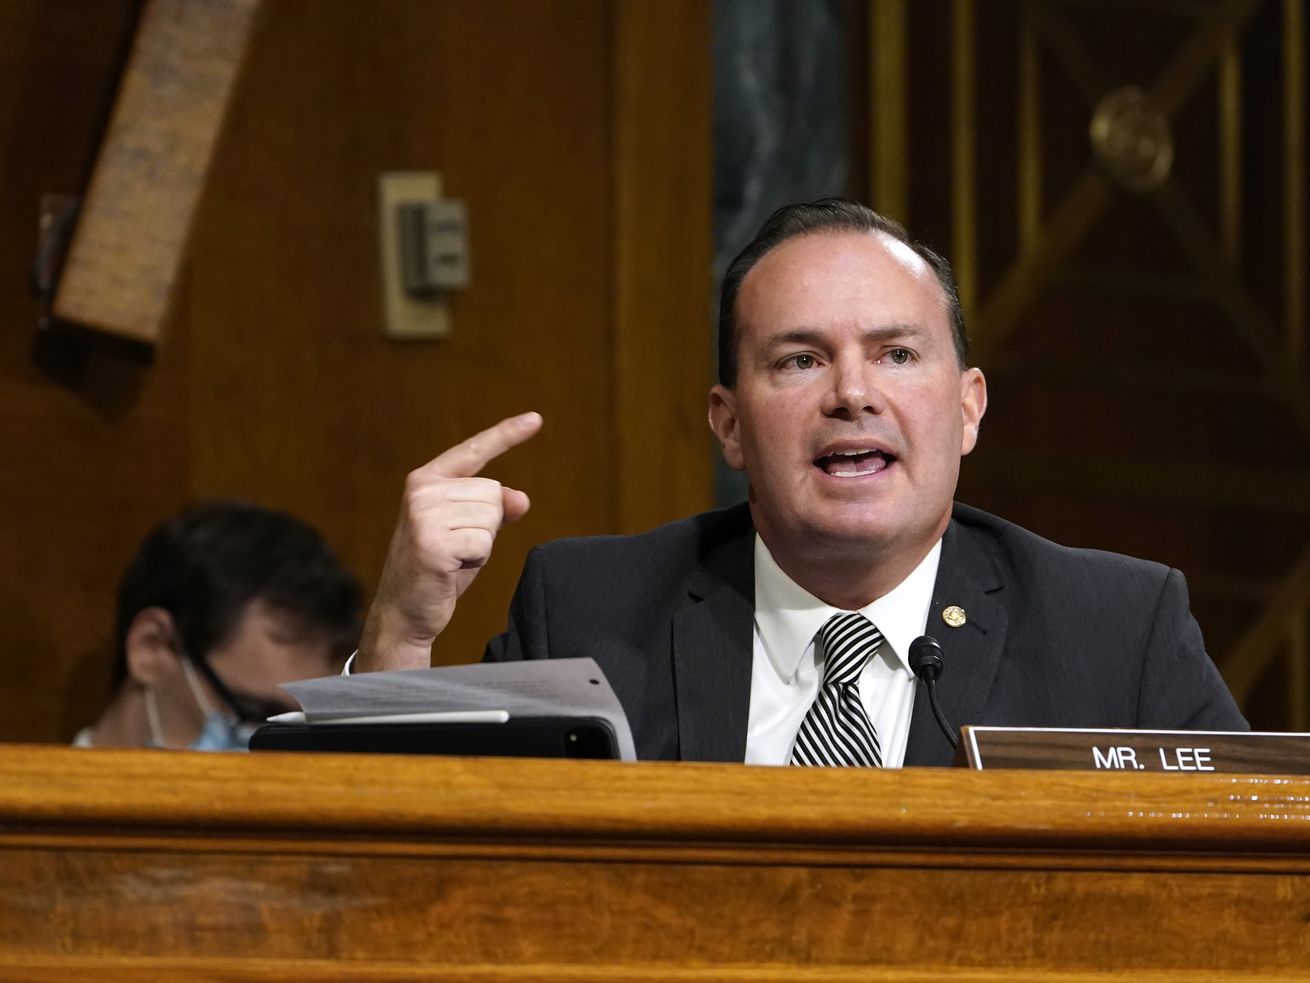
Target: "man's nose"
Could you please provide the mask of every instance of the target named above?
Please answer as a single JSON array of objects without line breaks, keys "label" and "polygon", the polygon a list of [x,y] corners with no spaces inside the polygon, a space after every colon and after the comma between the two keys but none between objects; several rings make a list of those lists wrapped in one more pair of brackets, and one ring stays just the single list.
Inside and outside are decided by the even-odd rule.
[{"label": "man's nose", "polygon": [[825,410],[828,415],[851,418],[867,413],[880,413],[883,407],[883,396],[875,378],[874,368],[864,357],[839,360],[833,365],[831,376],[832,383]]}]

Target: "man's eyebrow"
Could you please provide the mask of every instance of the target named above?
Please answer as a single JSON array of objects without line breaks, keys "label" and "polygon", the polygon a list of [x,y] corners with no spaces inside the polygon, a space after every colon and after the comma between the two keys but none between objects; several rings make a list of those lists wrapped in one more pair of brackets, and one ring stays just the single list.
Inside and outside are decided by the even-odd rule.
[{"label": "man's eyebrow", "polygon": [[889,324],[868,329],[861,333],[861,337],[865,342],[890,341],[900,339],[915,339],[925,337],[929,334],[922,325],[910,322],[894,322]]},{"label": "man's eyebrow", "polygon": [[[902,339],[924,337],[928,333],[919,325],[907,322],[895,322],[890,324],[881,325],[863,330],[860,334],[861,341],[867,344]],[[769,336],[765,342],[765,347],[770,348],[795,344],[819,346],[830,340],[831,334],[820,329],[806,328],[795,328],[780,331]]]},{"label": "man's eyebrow", "polygon": [[773,348],[785,345],[806,345],[817,346],[822,344],[826,339],[824,332],[814,329],[799,328],[780,331],[768,336],[765,341],[765,347]]}]

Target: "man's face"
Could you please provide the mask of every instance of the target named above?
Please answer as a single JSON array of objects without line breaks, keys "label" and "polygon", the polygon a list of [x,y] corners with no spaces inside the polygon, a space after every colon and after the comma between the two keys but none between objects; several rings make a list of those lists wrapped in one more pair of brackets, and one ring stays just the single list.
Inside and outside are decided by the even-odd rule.
[{"label": "man's face", "polygon": [[235,709],[248,719],[262,719],[266,712],[295,709],[297,705],[278,687],[282,683],[332,674],[341,670],[340,661],[334,657],[329,641],[321,632],[308,632],[291,616],[258,600],[251,603],[241,615],[233,632],[224,642],[210,650],[207,657],[209,664],[239,703],[250,705],[230,708],[214,693],[215,705],[229,711]]},{"label": "man's face", "polygon": [[737,299],[739,373],[733,389],[715,385],[710,397],[710,421],[730,466],[748,473],[753,519],[766,544],[785,569],[798,566],[788,560],[799,556],[807,562],[858,556],[917,563],[941,535],[949,519],[962,454],[972,451],[986,403],[985,383],[978,369],[959,369],[944,293],[931,269],[907,246],[881,234],[821,232],[790,239],[766,254],[744,278]]}]

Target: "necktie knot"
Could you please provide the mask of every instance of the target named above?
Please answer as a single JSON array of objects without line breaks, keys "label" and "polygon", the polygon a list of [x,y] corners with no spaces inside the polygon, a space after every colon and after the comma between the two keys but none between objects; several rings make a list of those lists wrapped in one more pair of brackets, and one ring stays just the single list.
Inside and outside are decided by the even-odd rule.
[{"label": "necktie knot", "polygon": [[855,683],[868,659],[882,643],[882,635],[874,624],[861,613],[836,614],[826,622],[819,632],[824,658],[823,686]]}]

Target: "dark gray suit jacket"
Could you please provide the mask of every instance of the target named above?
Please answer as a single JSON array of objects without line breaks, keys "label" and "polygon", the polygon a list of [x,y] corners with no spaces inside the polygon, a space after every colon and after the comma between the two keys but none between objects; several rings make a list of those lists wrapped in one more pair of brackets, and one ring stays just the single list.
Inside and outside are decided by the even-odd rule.
[{"label": "dark gray suit jacket", "polygon": [[[1245,722],[1204,649],[1200,630],[1190,613],[1184,579],[1176,569],[1115,554],[1062,547],[983,512],[958,504],[946,533],[927,629],[943,647],[945,668],[937,689],[946,715],[953,724],[1128,728],[1246,730]],[[628,715],[641,759],[744,760],[753,647],[753,526],[746,506],[693,516],[638,536],[560,540],[531,551],[512,604],[508,631],[488,644],[487,660],[590,656],[600,664]],[[904,764],[950,765],[954,753],[934,722],[922,685],[918,689]],[[951,604],[966,610],[967,624],[951,629],[939,616]]]}]

